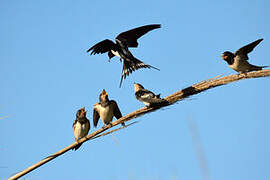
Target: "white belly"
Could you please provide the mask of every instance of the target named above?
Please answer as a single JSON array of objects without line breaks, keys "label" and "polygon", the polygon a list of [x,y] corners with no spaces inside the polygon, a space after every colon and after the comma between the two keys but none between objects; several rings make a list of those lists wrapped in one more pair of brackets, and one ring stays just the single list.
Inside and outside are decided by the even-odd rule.
[{"label": "white belly", "polygon": [[119,55],[118,51],[111,50],[112,53],[116,56],[117,56],[121,58],[120,53]]},{"label": "white belly", "polygon": [[76,140],[78,140],[86,136],[88,132],[87,129],[87,125],[85,124],[80,124],[78,121],[75,125],[74,132],[74,136]]},{"label": "white belly", "polygon": [[113,114],[113,109],[109,106],[105,107],[105,108],[101,106],[100,111],[100,117],[104,124],[107,124],[111,122],[114,115]]}]

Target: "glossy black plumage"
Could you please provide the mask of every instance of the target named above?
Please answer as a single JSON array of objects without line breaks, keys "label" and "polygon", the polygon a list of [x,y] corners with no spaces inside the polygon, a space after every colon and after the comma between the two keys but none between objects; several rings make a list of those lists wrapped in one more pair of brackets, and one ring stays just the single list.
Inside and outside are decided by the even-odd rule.
[{"label": "glossy black plumage", "polygon": [[145,34],[150,31],[154,29],[160,28],[162,26],[159,24],[155,24],[151,25],[147,25],[132,29],[125,32],[120,33],[116,38],[116,40],[118,40],[123,43],[125,43],[126,46],[131,47],[138,47],[138,44],[137,39],[138,39]]},{"label": "glossy black plumage", "polygon": [[244,46],[239,49],[234,53],[233,53],[229,51],[225,51],[222,55],[223,60],[224,60],[228,63],[229,67],[236,71],[240,73],[244,73],[252,71],[263,70],[261,69],[269,66],[256,66],[249,63],[248,60],[249,60],[248,53],[249,53],[264,39],[259,39],[255,41]]},{"label": "glossy black plumage", "polygon": [[242,61],[243,60],[247,60],[249,59],[248,57],[248,53],[250,53],[263,39],[259,39],[247,45],[242,47],[239,49],[234,53],[236,57],[237,56],[241,56]]},{"label": "glossy black plumage", "polygon": [[120,82],[120,86],[121,88],[122,81],[130,74],[134,71],[141,68],[153,68],[157,70],[159,70],[159,69],[150,65],[146,64],[133,56],[131,52],[130,52],[128,48],[131,47],[137,47],[138,45],[137,39],[153,29],[159,28],[162,26],[159,24],[151,24],[153,25],[140,26],[142,27],[135,28],[125,32],[120,33],[115,39],[116,43],[112,41],[107,39],[100,42],[96,44],[86,51],[88,52],[92,55],[105,53],[107,52],[110,60],[113,56],[116,56],[120,57],[120,60],[123,59],[123,65],[121,78]]}]

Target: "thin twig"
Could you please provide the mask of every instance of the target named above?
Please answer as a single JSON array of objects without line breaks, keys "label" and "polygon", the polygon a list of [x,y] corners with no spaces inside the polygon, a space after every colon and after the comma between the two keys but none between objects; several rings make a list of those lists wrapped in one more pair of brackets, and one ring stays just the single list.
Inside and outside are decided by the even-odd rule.
[{"label": "thin twig", "polygon": [[[78,141],[78,143],[83,143],[94,138],[94,137],[111,128],[117,125],[130,120],[159,109],[175,103],[188,97],[218,86],[224,85],[233,82],[245,79],[256,78],[270,76],[270,70],[262,70],[260,71],[256,71],[243,74],[235,75],[230,75],[225,77],[219,78],[210,79],[200,83],[191,86],[186,88],[166,97],[165,99],[169,103],[159,105],[154,107],[145,107],[137,110],[127,115],[96,131],[92,133]],[[30,172],[44,164],[48,162],[70,150],[78,144],[74,143],[48,157],[33,165],[9,178],[9,180],[16,179]]]}]

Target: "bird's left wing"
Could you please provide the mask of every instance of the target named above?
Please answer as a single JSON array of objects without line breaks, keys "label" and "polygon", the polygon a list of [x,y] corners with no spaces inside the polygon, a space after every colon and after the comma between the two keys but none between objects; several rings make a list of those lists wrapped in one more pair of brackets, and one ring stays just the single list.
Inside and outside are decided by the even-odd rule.
[{"label": "bird's left wing", "polygon": [[113,111],[114,116],[118,119],[122,117],[121,111],[120,110],[116,102],[117,101],[111,100],[111,104],[112,102],[114,106],[114,113]]},{"label": "bird's left wing", "polygon": [[115,43],[108,39],[104,40],[96,44],[86,51],[88,52],[93,51],[90,54],[92,55],[109,52],[111,50],[115,50],[115,45],[116,47]]},{"label": "bird's left wing", "polygon": [[90,122],[86,117],[86,122],[87,120],[86,125],[86,133],[87,131],[86,135],[87,135],[90,129]]},{"label": "bird's left wing", "polygon": [[157,28],[159,28],[162,26],[159,24],[150,24],[152,25],[147,25],[132,29],[128,31],[120,33],[116,38],[116,40],[118,40],[122,43],[123,43],[129,47],[137,47],[138,45],[137,39],[138,39],[145,34],[150,31]]},{"label": "bird's left wing", "polygon": [[249,53],[264,39],[259,39],[247,45],[242,47],[235,52],[236,57],[237,56],[239,56],[243,57],[244,60],[248,60],[248,53]]}]

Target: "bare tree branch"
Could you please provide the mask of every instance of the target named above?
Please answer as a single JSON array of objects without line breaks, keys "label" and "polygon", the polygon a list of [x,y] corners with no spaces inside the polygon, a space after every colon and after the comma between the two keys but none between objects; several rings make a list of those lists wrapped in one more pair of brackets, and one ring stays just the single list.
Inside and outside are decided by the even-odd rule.
[{"label": "bare tree branch", "polygon": [[[193,85],[168,96],[165,98],[169,103],[159,105],[154,107],[145,107],[137,110],[127,115],[96,131],[81,139],[78,143],[84,143],[86,141],[93,139],[98,135],[114,126],[138,117],[147,113],[149,113],[159,109],[166,106],[173,104],[178,101],[182,100],[189,96],[194,95],[212,88],[223,85],[233,82],[245,79],[256,78],[270,76],[270,70],[263,70],[259,71],[256,71],[243,74],[235,75],[230,75],[225,77],[219,78],[220,76],[209,79]],[[74,143],[46,158],[35,164],[20,172],[9,178],[9,180],[16,179],[32,171],[42,165],[48,162],[70,150],[78,144]]]}]

